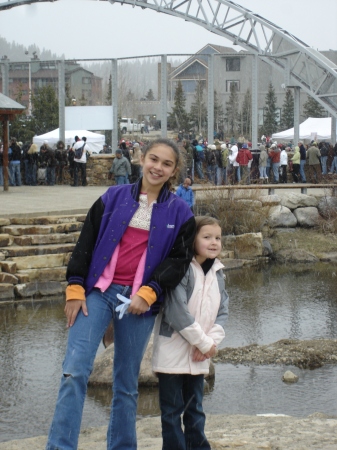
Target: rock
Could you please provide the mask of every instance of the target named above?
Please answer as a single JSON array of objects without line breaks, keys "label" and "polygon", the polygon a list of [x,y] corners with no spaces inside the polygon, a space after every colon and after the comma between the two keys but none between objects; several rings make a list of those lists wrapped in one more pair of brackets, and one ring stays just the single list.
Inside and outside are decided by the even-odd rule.
[{"label": "rock", "polygon": [[237,199],[235,202],[238,207],[238,208],[242,208],[249,211],[256,210],[260,210],[262,207],[262,202],[258,200],[246,199]]},{"label": "rock", "polygon": [[274,254],[274,259],[279,262],[285,263],[286,262],[293,262],[300,263],[298,262],[307,263],[316,262],[320,260],[313,254],[301,249],[292,248],[290,249],[283,249],[275,253]]},{"label": "rock", "polygon": [[264,238],[262,242],[263,248],[263,256],[268,256],[272,254],[273,252],[272,247],[269,241],[265,239]]},{"label": "rock", "polygon": [[319,201],[317,207],[320,215],[326,219],[330,218],[337,213],[337,197],[322,197]]},{"label": "rock", "polygon": [[274,194],[272,195],[270,195],[260,196],[259,199],[262,204],[263,208],[265,206],[275,206],[280,205],[281,201],[281,199],[278,195]]},{"label": "rock", "polygon": [[298,224],[299,225],[305,227],[313,227],[318,225],[319,220],[319,216],[318,209],[315,207],[305,207],[301,208],[298,208],[295,210],[293,212],[297,220]]},{"label": "rock", "polygon": [[5,226],[10,225],[11,222],[10,219],[0,218],[0,227],[1,227]]},{"label": "rock", "polygon": [[293,213],[291,212],[289,208],[288,208],[284,206],[280,205],[278,206],[274,206],[270,208],[268,220],[269,226],[273,228],[276,227],[295,227],[297,223],[297,220]]},{"label": "rock", "polygon": [[330,261],[337,262],[337,252],[331,252],[329,253],[323,253],[319,254],[319,258],[321,261],[328,262]]},{"label": "rock", "polygon": [[8,234],[0,234],[0,247],[5,247],[9,245],[13,242],[13,238]]},{"label": "rock", "polygon": [[53,255],[42,255],[32,256],[20,257],[12,258],[12,261],[16,263],[18,271],[19,270],[33,269],[42,268],[61,267],[65,265],[64,260],[64,254],[57,254]]},{"label": "rock", "polygon": [[49,282],[32,282],[25,284],[19,284],[15,286],[15,293],[17,297],[22,298],[38,296],[47,296],[54,295],[63,294],[63,288],[60,282],[47,281]]},{"label": "rock", "polygon": [[75,246],[75,243],[67,243],[65,244],[57,244],[41,245],[19,246],[11,246],[7,248],[2,249],[9,258],[15,257],[28,256],[61,253],[65,253],[72,252]]},{"label": "rock", "polygon": [[6,258],[6,257],[5,253],[0,251],[0,261],[4,261]]},{"label": "rock", "polygon": [[242,268],[244,264],[244,261],[239,259],[227,259],[221,261],[224,265],[224,271],[232,270],[240,268]]},{"label": "rock", "polygon": [[18,283],[18,278],[12,274],[4,272],[0,272],[0,283],[10,284],[14,284],[13,285]]},{"label": "rock", "polygon": [[16,264],[15,262],[5,261],[4,262],[0,262],[0,266],[3,272],[6,272],[11,274],[15,274],[17,270]]},{"label": "rock", "polygon": [[284,382],[293,383],[297,382],[299,379],[300,378],[291,371],[289,370],[285,372],[282,378],[282,379]]},{"label": "rock", "polygon": [[14,292],[14,288],[13,284],[5,283],[1,284],[0,285],[0,300],[11,300],[15,298]]},{"label": "rock", "polygon": [[315,197],[304,194],[293,192],[285,192],[287,193],[280,194],[281,198],[281,205],[293,210],[300,207],[317,207],[318,203],[318,201]]},{"label": "rock", "polygon": [[259,231],[259,233],[248,233],[240,235],[234,236],[222,236],[222,243],[224,248],[230,250],[234,251],[235,257],[239,259],[252,259],[263,255],[262,235]]},{"label": "rock", "polygon": [[[93,370],[89,379],[89,384],[94,385],[105,385],[110,386],[112,383],[112,370],[114,350],[114,344],[110,344],[104,351],[104,352],[97,356],[94,362]],[[152,367],[153,333],[152,334],[147,348],[141,364],[139,379],[139,386],[154,386],[158,385],[158,378],[152,373]],[[214,378],[215,370],[213,365],[211,362],[210,373],[206,378]]]},{"label": "rock", "polygon": [[66,281],[66,266],[62,267],[47,268],[33,269],[25,269],[27,270],[17,272],[16,275],[20,280],[26,280],[21,282],[21,283],[29,281],[46,281],[44,280],[53,281]]}]

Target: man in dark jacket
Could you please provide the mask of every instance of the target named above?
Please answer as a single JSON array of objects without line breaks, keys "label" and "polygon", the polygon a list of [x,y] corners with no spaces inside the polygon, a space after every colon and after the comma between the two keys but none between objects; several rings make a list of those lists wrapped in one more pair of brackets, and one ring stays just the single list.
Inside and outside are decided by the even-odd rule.
[{"label": "man in dark jacket", "polygon": [[21,149],[17,142],[16,138],[12,138],[8,153],[9,157],[10,183],[11,186],[21,186],[22,182],[21,181]]},{"label": "man in dark jacket", "polygon": [[44,141],[43,145],[40,148],[40,150],[39,167],[44,168],[46,168],[46,184],[52,186],[56,185],[55,184],[55,177],[56,163],[55,152],[49,147],[48,142],[49,141]]},{"label": "man in dark jacket", "polygon": [[303,144],[304,143],[300,141],[299,143],[298,141],[298,146],[300,150],[300,174],[302,183],[306,183],[305,169],[306,159],[306,150]]},{"label": "man in dark jacket", "polygon": [[244,143],[241,148],[239,148],[237,157],[236,158],[236,162],[239,163],[240,167],[240,173],[241,179],[243,184],[250,184],[250,170],[249,163],[252,159],[252,155],[246,143]]}]

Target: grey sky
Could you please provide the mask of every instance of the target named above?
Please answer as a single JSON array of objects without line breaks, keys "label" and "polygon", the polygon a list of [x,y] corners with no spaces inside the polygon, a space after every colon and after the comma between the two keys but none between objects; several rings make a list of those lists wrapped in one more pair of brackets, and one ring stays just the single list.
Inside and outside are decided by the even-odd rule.
[{"label": "grey sky", "polygon": [[[23,6],[0,12],[0,34],[7,39],[24,45],[37,44],[41,49],[46,48],[58,54],[64,54],[66,58],[117,58],[125,56],[131,56],[167,53],[194,53],[208,43],[231,46],[230,42],[221,37],[211,33],[199,26],[168,15],[137,7],[133,8],[129,5],[111,4],[107,2],[80,0],[64,0],[51,3],[46,3]],[[309,45],[320,50],[337,49],[337,0],[283,0],[272,2],[268,0],[237,0],[236,3],[247,8],[282,27]]]}]

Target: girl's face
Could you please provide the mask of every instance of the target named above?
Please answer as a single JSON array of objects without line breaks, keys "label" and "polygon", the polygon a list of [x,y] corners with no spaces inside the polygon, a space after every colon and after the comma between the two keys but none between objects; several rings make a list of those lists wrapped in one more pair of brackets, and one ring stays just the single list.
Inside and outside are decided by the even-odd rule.
[{"label": "girl's face", "polygon": [[150,149],[141,159],[141,164],[143,168],[143,183],[144,187],[157,187],[161,188],[172,176],[174,176],[177,170],[176,164],[177,166],[176,154],[170,147],[163,144],[158,144]]},{"label": "girl's face", "polygon": [[195,258],[199,264],[202,264],[207,258],[214,259],[220,254],[221,250],[221,229],[219,225],[213,224],[215,225],[206,225],[201,228],[196,237],[194,247]]}]

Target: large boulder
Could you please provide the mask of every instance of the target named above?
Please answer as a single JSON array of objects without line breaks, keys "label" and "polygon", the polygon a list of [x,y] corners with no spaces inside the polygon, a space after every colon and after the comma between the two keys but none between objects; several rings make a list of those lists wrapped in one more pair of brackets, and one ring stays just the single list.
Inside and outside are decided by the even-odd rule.
[{"label": "large boulder", "polygon": [[311,253],[301,249],[293,248],[287,248],[289,249],[284,249],[274,253],[274,259],[279,262],[284,263],[308,263],[317,262],[320,260],[315,255]]},{"label": "large boulder", "polygon": [[320,215],[325,218],[328,219],[336,215],[337,213],[337,197],[322,197],[319,201],[317,207]]},{"label": "large boulder", "polygon": [[293,210],[300,207],[317,207],[318,203],[318,201],[315,197],[304,194],[293,192],[286,192],[281,195],[281,205]]},{"label": "large boulder", "polygon": [[297,224],[297,220],[295,216],[290,209],[281,205],[277,205],[279,206],[274,206],[270,208],[268,220],[269,226],[273,228],[278,227],[295,227]]},{"label": "large boulder", "polygon": [[235,258],[242,259],[253,259],[257,257],[263,256],[263,242],[262,233],[248,233],[236,236],[232,235],[223,237],[222,240],[223,247],[227,250],[231,250],[234,251]]},{"label": "large boulder", "polygon": [[306,207],[302,208],[298,208],[295,210],[293,212],[297,220],[298,224],[299,225],[303,227],[313,227],[318,225],[319,220],[319,216],[318,209],[315,207]]},{"label": "large boulder", "polygon": [[[96,358],[94,362],[94,367],[89,379],[89,385],[101,385],[112,386],[112,372],[114,352],[114,344],[112,343],[100,354]],[[138,381],[138,386],[154,386],[158,385],[158,378],[153,374],[152,369],[153,333],[151,338],[141,364],[140,373]],[[211,361],[210,371],[209,375],[204,378],[214,378],[215,372],[214,366]]]},{"label": "large boulder", "polygon": [[262,204],[262,206],[267,206],[271,207],[272,206],[276,206],[280,204],[281,203],[281,199],[279,196],[279,195],[274,194],[272,195],[268,195],[260,196],[259,199]]}]

